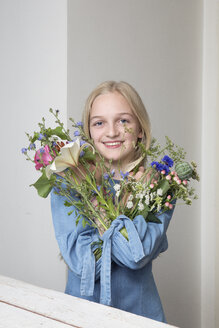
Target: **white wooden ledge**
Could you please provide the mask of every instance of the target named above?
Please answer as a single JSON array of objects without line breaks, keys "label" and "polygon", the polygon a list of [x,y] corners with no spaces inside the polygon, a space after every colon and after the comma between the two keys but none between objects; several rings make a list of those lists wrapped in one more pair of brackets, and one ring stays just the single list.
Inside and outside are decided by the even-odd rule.
[{"label": "white wooden ledge", "polygon": [[163,328],[174,327],[150,319],[113,308],[67,295],[63,293],[39,287],[23,282],[6,277],[0,275],[0,328],[33,328],[37,327],[60,328],[66,328],[70,327],[81,328],[110,328],[114,327],[125,328]]}]

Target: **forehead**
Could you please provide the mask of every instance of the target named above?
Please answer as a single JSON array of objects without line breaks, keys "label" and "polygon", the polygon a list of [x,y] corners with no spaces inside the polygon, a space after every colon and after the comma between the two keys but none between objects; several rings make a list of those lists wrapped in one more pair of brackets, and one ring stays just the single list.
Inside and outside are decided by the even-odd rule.
[{"label": "forehead", "polygon": [[97,96],[94,101],[91,108],[90,115],[91,117],[95,115],[106,113],[109,114],[109,113],[114,114],[118,112],[119,113],[124,113],[133,114],[133,112],[128,102],[125,98],[124,96],[117,92],[110,92],[112,93],[108,93]]}]

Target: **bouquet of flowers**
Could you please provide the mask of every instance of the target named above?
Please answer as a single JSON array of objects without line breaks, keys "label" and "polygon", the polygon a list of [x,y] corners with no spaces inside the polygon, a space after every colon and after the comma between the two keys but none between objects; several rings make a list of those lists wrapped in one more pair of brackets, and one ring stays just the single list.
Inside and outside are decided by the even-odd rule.
[{"label": "bouquet of flowers", "polygon": [[[82,122],[77,122],[70,118],[74,131],[74,137],[70,137],[70,132],[59,119],[59,111],[50,110],[55,119],[56,126],[54,129],[46,127],[44,117],[39,125],[39,130],[31,135],[27,134],[29,144],[27,148],[22,148],[22,152],[28,160],[32,162],[40,173],[40,177],[33,185],[37,190],[39,195],[46,198],[52,189],[58,194],[66,198],[64,205],[69,207],[69,216],[73,213],[77,216],[77,222],[81,219],[84,226],[89,224],[98,229],[101,235],[109,228],[111,224],[121,213],[133,220],[137,214],[143,215],[146,221],[150,221],[159,224],[160,220],[154,214],[165,212],[173,207],[174,200],[180,200],[187,205],[191,205],[193,199],[197,198],[194,188],[190,186],[190,179],[199,180],[195,162],[188,163],[185,159],[186,154],[182,147],[177,146],[166,136],[166,145],[162,148],[158,142],[154,139],[148,151],[140,142],[138,146],[141,150],[141,157],[125,172],[120,171],[121,179],[115,179],[111,163],[106,161],[95,148],[93,141],[84,134]],[[145,170],[140,179],[136,180],[135,175],[144,161]],[[121,231],[124,237],[129,239],[124,227]]]}]

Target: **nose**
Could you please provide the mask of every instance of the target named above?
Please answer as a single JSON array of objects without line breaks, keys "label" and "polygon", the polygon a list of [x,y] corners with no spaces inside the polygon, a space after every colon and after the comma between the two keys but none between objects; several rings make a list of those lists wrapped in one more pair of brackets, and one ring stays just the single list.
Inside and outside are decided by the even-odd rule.
[{"label": "nose", "polygon": [[111,138],[115,137],[119,135],[119,129],[116,125],[116,124],[112,122],[112,124],[111,122],[108,126],[107,132],[107,136]]}]

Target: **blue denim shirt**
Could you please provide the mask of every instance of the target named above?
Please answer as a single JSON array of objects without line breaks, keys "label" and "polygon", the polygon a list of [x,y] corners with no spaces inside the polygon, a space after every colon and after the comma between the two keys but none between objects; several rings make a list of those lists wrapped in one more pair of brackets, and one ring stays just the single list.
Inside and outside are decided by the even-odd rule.
[{"label": "blue denim shirt", "polygon": [[[162,223],[147,223],[142,215],[137,215],[133,221],[122,214],[114,220],[108,230],[100,237],[98,230],[88,225],[83,227],[81,219],[76,226],[76,215],[72,214],[68,215],[69,209],[64,204],[65,198],[52,192],[51,195],[51,206],[55,233],[61,253],[68,267],[68,279],[65,292],[71,295],[107,305],[111,306],[156,320],[165,322],[165,318],[160,300],[154,280],[152,272],[152,260],[167,249],[168,245],[166,233],[173,211],[173,209],[158,216]],[[96,262],[93,252],[94,250],[94,242],[98,242],[101,237],[103,242],[101,258]],[[129,240],[127,241],[119,231],[124,227],[127,231]]]}]

